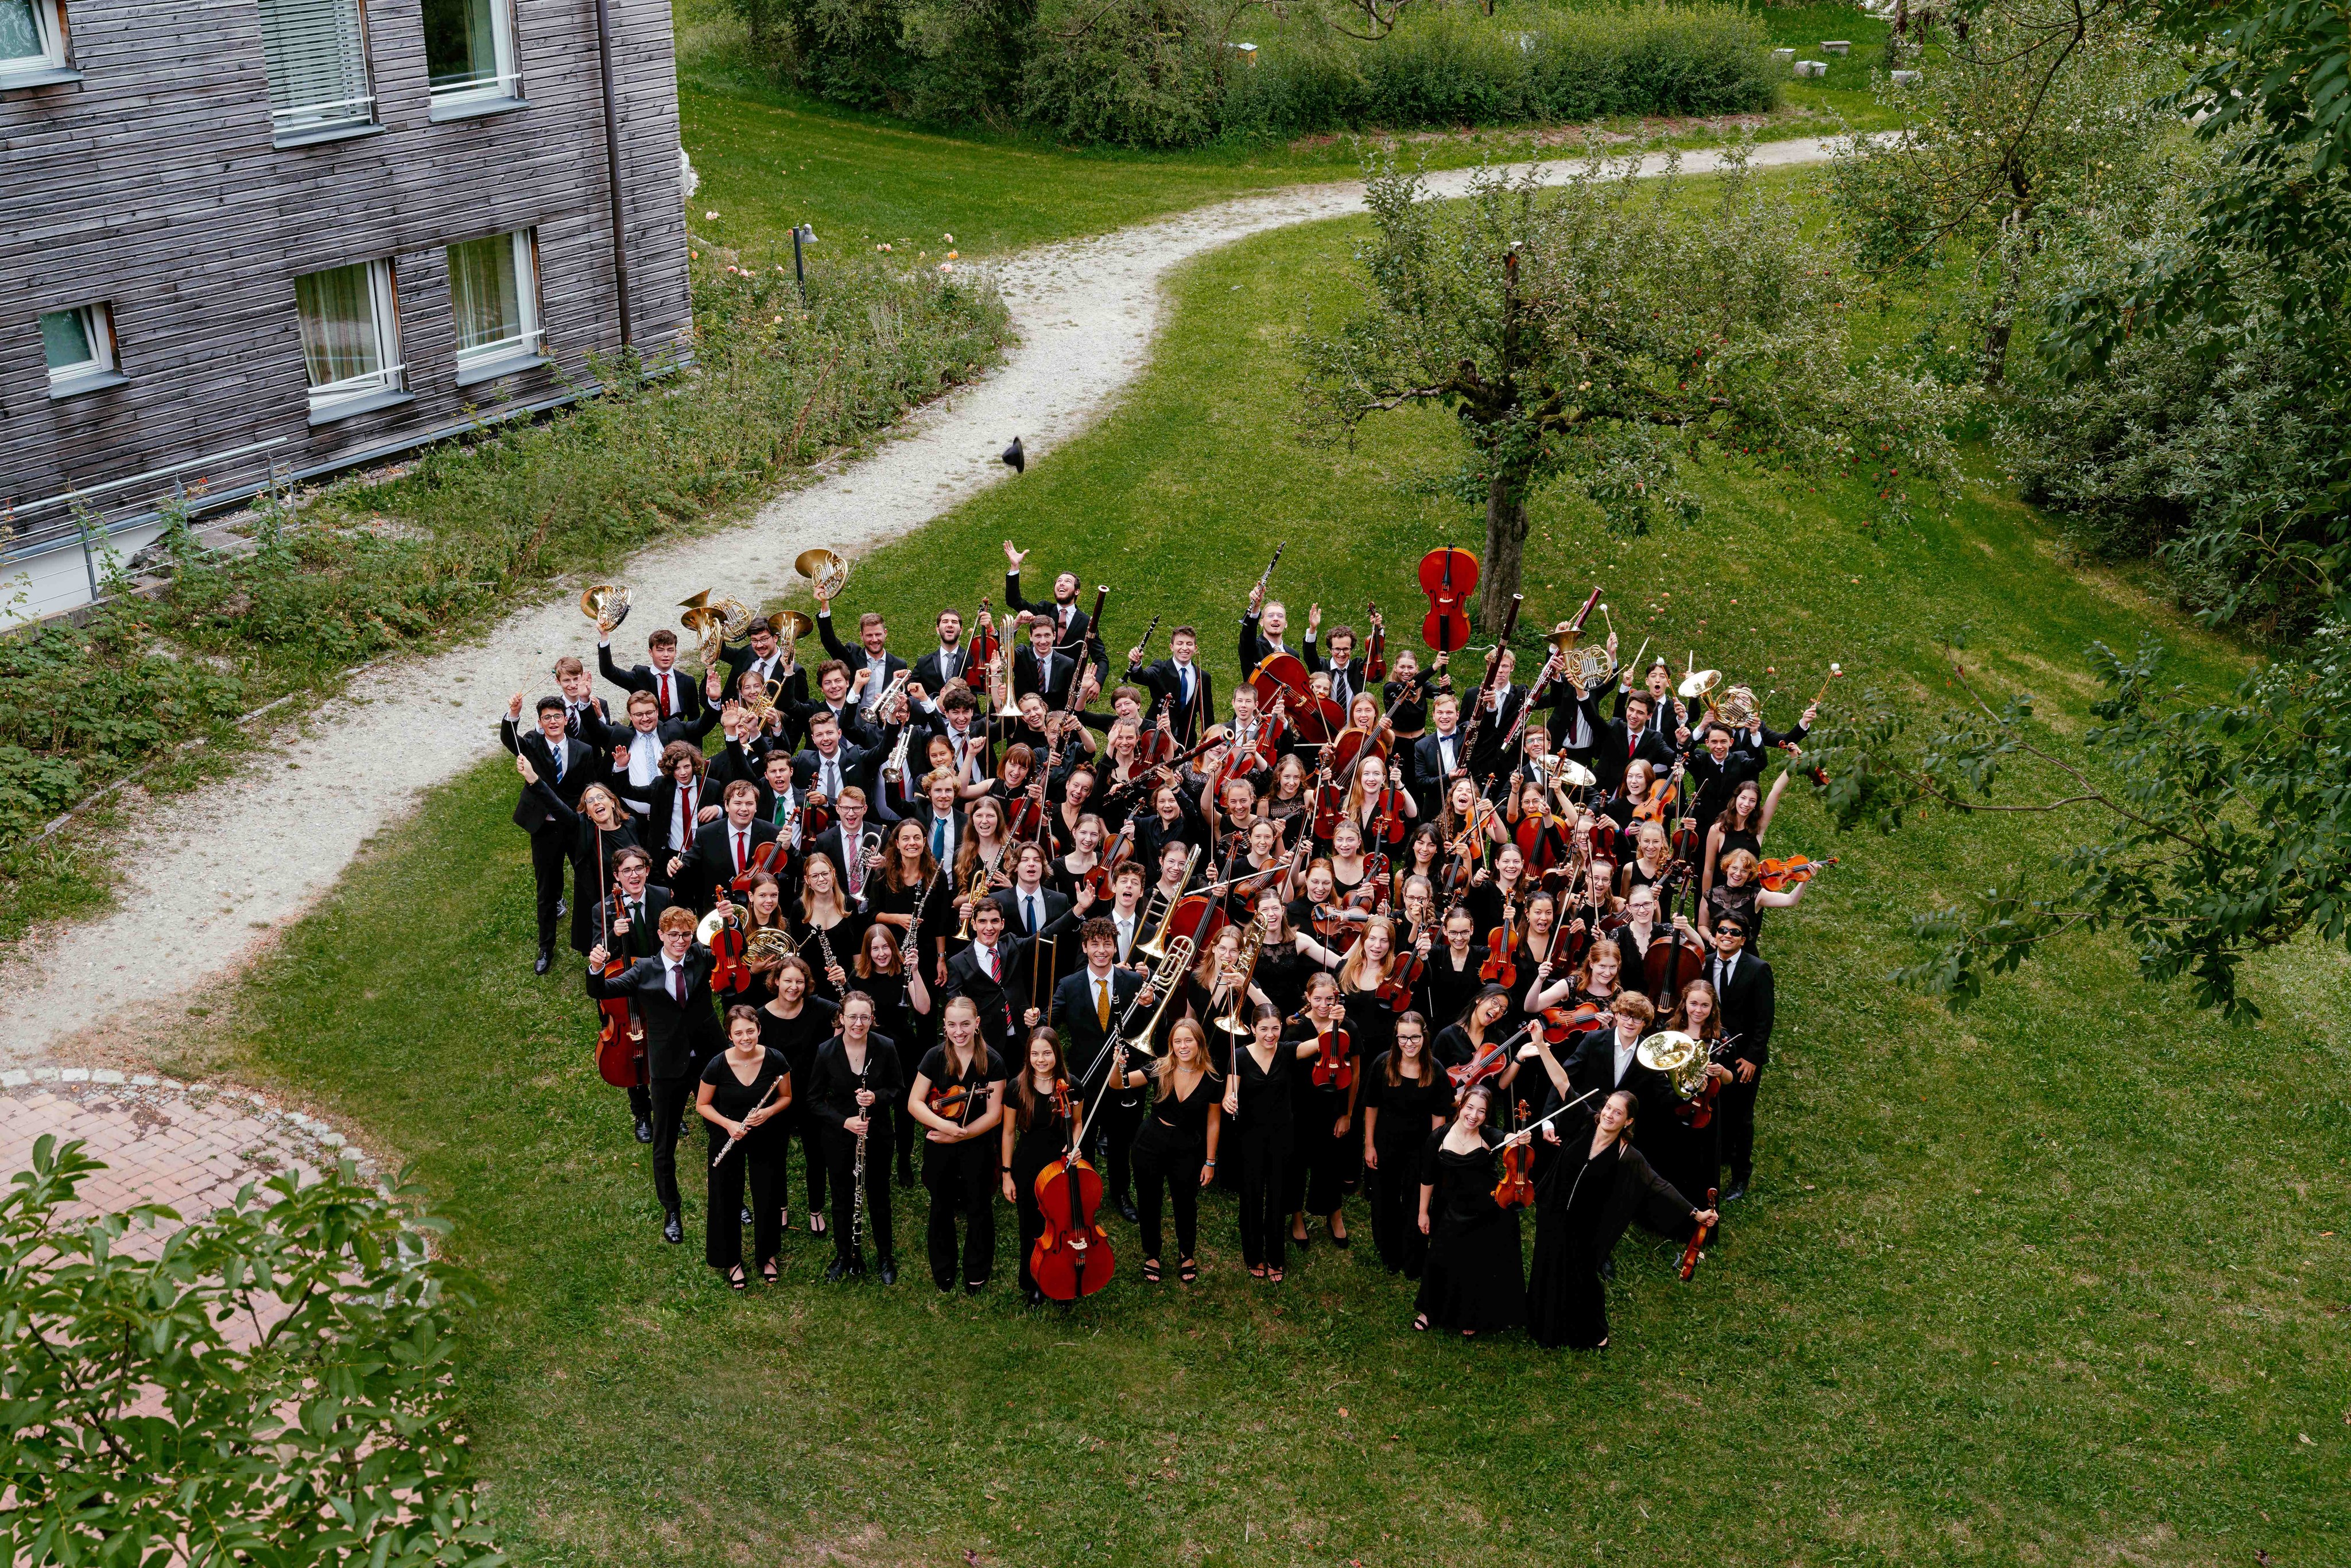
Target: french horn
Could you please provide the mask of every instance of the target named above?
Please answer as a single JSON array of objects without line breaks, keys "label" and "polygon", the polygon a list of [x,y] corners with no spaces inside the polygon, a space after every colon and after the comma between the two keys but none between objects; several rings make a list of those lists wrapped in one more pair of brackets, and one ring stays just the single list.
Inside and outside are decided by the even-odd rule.
[{"label": "french horn", "polygon": [[797,642],[815,629],[813,621],[802,612],[786,610],[767,617],[767,622],[776,636],[784,664],[789,666],[794,664]]},{"label": "french horn", "polygon": [[838,597],[851,575],[849,562],[838,553],[827,549],[818,548],[802,552],[795,560],[795,570],[811,581],[814,596],[820,604]]},{"label": "french horn", "polygon": [[580,597],[579,607],[582,614],[598,624],[601,631],[608,632],[616,629],[625,621],[631,607],[631,596],[627,587],[610,584],[598,584],[586,589]]},{"label": "french horn", "polygon": [[1687,672],[1677,688],[1677,695],[1686,702],[1710,701],[1711,694],[1722,680],[1721,671],[1714,670],[1699,670],[1695,667],[1694,653],[1690,657]]},{"label": "french horn", "polygon": [[1636,1059],[1642,1065],[1667,1076],[1679,1099],[1694,1099],[1705,1087],[1709,1053],[1705,1042],[1678,1030],[1664,1030],[1643,1039],[1635,1049]]},{"label": "french horn", "polygon": [[712,664],[724,645],[742,639],[755,618],[754,612],[741,601],[705,589],[681,601],[681,624],[702,636],[699,657],[705,668]]},{"label": "french horn", "polygon": [[1721,701],[1716,706],[1716,714],[1723,723],[1734,730],[1745,730],[1756,726],[1761,717],[1760,705],[1750,688],[1744,685],[1732,685],[1725,692]]},{"label": "french horn", "polygon": [[797,946],[788,933],[780,926],[768,926],[753,932],[747,941],[745,957],[747,964],[756,969],[774,967],[786,957],[797,955]]}]

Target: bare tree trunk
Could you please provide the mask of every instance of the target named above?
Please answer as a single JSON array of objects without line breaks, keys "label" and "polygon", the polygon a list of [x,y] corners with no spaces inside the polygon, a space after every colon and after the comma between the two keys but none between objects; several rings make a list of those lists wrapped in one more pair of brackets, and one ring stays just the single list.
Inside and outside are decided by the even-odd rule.
[{"label": "bare tree trunk", "polygon": [[1522,579],[1523,543],[1530,527],[1521,486],[1499,474],[1489,480],[1479,615],[1482,630],[1499,635],[1506,617],[1511,597],[1520,591]]}]

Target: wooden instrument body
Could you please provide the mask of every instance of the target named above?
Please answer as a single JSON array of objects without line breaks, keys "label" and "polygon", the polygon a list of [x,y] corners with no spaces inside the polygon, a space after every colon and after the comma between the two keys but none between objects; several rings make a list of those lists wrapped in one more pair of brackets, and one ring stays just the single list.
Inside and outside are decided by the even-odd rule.
[{"label": "wooden instrument body", "polygon": [[1045,1228],[1031,1249],[1030,1271],[1039,1290],[1050,1300],[1069,1301],[1097,1292],[1108,1285],[1114,1272],[1114,1258],[1108,1232],[1096,1221],[1103,1186],[1099,1176],[1082,1155],[1071,1154],[1043,1167],[1033,1187]]}]

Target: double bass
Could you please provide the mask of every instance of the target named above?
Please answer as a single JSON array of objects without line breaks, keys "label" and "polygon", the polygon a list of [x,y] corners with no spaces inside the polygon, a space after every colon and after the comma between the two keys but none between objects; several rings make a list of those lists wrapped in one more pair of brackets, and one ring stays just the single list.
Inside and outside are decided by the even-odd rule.
[{"label": "double bass", "polygon": [[1040,1291],[1050,1299],[1067,1302],[1098,1292],[1111,1281],[1115,1261],[1107,1231],[1096,1221],[1102,1191],[1101,1177],[1077,1147],[1079,1134],[1068,1081],[1056,1079],[1053,1111],[1070,1134],[1071,1144],[1064,1155],[1040,1170],[1032,1187],[1045,1228],[1030,1250],[1030,1271]]}]

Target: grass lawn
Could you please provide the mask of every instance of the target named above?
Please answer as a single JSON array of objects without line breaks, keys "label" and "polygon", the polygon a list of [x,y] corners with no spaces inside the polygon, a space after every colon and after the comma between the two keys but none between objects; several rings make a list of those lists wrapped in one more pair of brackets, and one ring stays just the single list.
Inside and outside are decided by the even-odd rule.
[{"label": "grass lawn", "polygon": [[[2338,1351],[2351,1278],[2335,1210],[2346,1178],[2346,964],[2304,950],[2266,960],[2260,1027],[2223,1029],[2102,942],[2070,943],[1959,1019],[1884,986],[1911,912],[2063,843],[2064,824],[2001,818],[1837,841],[1793,791],[1772,846],[1845,857],[1766,938],[1782,995],[1754,1194],[1694,1284],[1674,1281],[1660,1246],[1628,1238],[1610,1301],[1615,1346],[1604,1356],[1550,1355],[1516,1338],[1467,1345],[1408,1333],[1409,1294],[1369,1252],[1317,1245],[1277,1291],[1240,1275],[1229,1203],[1206,1206],[1200,1286],[1141,1287],[1123,1226],[1118,1281],[1075,1311],[1022,1313],[1011,1291],[1008,1221],[996,1290],[975,1302],[935,1295],[919,1259],[919,1194],[901,1192],[902,1284],[824,1287],[822,1246],[797,1239],[783,1289],[730,1295],[702,1268],[691,1175],[687,1248],[667,1249],[622,1098],[595,1077],[577,979],[529,976],[529,876],[507,768],[487,763],[377,847],[247,985],[214,1067],[304,1099],[417,1164],[493,1291],[461,1375],[498,1532],[522,1562],[698,1567],[780,1562],[1217,1564],[2069,1563],[2322,1563],[2340,1532],[2351,1377]],[[1288,541],[1277,591],[1353,617],[1370,595],[1408,622],[1411,563],[1431,544],[1476,541],[1464,513],[1408,486],[1453,459],[1441,415],[1397,417],[1354,455],[1302,451],[1287,434],[1294,380],[1285,338],[1310,302],[1343,303],[1354,222],[1287,229],[1207,256],[1180,276],[1153,369],[1095,431],[913,538],[859,561],[845,611],[884,610],[910,645],[934,606],[997,592],[1007,536],[1113,587],[1109,627],[1122,647],[1155,607],[1203,623],[1209,655],[1229,674],[1231,622],[1276,538]],[[1939,704],[1936,632],[1970,624],[1970,667],[1995,692],[2028,685],[2060,737],[2086,720],[2083,646],[2163,631],[2193,684],[2225,682],[2241,658],[2114,577],[2069,570],[2033,515],[1984,490],[1906,527],[1867,528],[1856,498],[1720,478],[1698,526],[1619,541],[1560,505],[1541,506],[1529,553],[1530,618],[1545,620],[1604,582],[1621,632],[1752,678],[1782,721],[1826,669]]]},{"label": "grass lawn", "polygon": [[[809,222],[824,243],[947,248],[945,234],[964,255],[994,255],[1072,235],[1095,234],[1253,191],[1308,182],[1358,178],[1377,137],[1347,136],[1164,154],[1060,146],[1035,135],[954,134],[846,110],[777,88],[739,61],[739,28],[705,0],[681,5],[680,99],[684,141],[704,183],[693,200],[697,232],[763,256],[789,256],[792,225]],[[1846,5],[1767,8],[1760,13],[1774,41],[1830,64],[1829,76],[1786,84],[1785,110],[1757,134],[1765,140],[1833,132],[1838,116],[1865,130],[1893,123],[1866,90],[1887,26]],[[1508,128],[1413,138],[1434,168],[1526,158],[1536,152],[1533,131]],[[1718,144],[1723,134],[1683,122],[1623,123],[1605,130],[1687,146]],[[1832,37],[1854,41],[1851,57],[1822,56],[1816,45]]]}]

